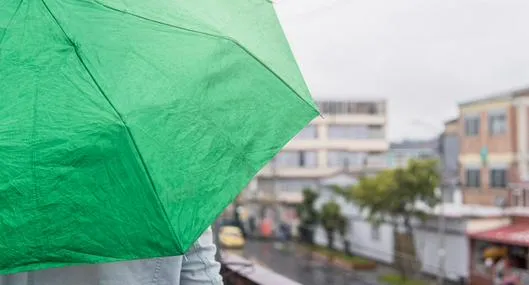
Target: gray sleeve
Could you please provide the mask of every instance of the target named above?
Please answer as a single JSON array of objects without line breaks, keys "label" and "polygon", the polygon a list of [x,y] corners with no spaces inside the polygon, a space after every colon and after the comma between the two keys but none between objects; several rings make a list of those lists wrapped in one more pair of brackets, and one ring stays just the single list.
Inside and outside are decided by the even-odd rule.
[{"label": "gray sleeve", "polygon": [[210,226],[203,234],[191,249],[184,257],[182,265],[180,280],[180,285],[204,285],[206,284],[219,285],[223,284],[221,275],[220,274],[220,264],[215,259],[216,247],[213,241],[213,234]]}]

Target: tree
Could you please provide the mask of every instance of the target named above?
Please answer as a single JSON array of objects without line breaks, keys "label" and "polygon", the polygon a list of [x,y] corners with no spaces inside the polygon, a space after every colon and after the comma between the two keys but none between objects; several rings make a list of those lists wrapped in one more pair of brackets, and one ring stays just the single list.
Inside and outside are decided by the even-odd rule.
[{"label": "tree", "polygon": [[338,233],[339,233],[343,243],[344,247],[344,251],[346,255],[351,255],[350,243],[348,239],[347,240],[348,221],[346,217],[342,215],[338,221]]},{"label": "tree", "polygon": [[418,205],[419,201],[431,207],[435,206],[440,200],[435,191],[439,184],[440,180],[437,161],[431,160],[414,160],[409,162],[408,167],[392,170],[387,170],[380,173],[375,177],[362,179],[359,184],[352,189],[350,196],[367,215],[369,220],[376,225],[388,221],[394,224],[395,246],[395,263],[400,272],[403,279],[407,279],[411,275],[413,268],[409,266],[417,263],[415,249],[413,242],[412,220],[417,219],[424,220],[427,214]]},{"label": "tree", "polygon": [[328,249],[334,249],[334,235],[339,229],[341,222],[342,218],[341,209],[339,205],[334,201],[330,201],[324,204],[321,210],[321,223],[326,233],[327,237]]},{"label": "tree", "polygon": [[301,241],[311,244],[315,243],[313,237],[314,235],[314,230],[319,220],[319,216],[317,211],[315,210],[314,205],[318,197],[317,193],[309,189],[305,189],[303,192],[303,199],[302,203],[298,206],[297,211],[300,218],[299,233],[300,233]]},{"label": "tree", "polygon": [[[351,255],[350,242],[347,238],[348,224],[348,220],[345,216],[341,215],[340,214],[340,218],[338,221],[338,226],[337,230],[340,235],[341,238],[344,246],[344,251],[346,255]],[[351,193],[350,189],[346,188],[336,185],[335,185],[330,187],[330,188],[335,194],[340,196],[346,199],[347,200],[349,200],[351,196],[350,193]]]}]

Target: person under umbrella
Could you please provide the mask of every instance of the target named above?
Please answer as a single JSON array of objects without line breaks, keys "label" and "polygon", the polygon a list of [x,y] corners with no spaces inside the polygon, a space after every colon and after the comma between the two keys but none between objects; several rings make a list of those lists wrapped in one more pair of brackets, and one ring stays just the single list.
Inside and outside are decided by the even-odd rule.
[{"label": "person under umbrella", "polygon": [[219,283],[218,268],[207,228],[244,188],[256,173],[278,153],[286,143],[319,114],[296,64],[270,1],[226,0],[179,1],[175,0],[2,0],[0,8],[0,88],[2,95],[0,110],[0,274],[3,285],[93,284],[118,285],[161,284],[165,285]]}]

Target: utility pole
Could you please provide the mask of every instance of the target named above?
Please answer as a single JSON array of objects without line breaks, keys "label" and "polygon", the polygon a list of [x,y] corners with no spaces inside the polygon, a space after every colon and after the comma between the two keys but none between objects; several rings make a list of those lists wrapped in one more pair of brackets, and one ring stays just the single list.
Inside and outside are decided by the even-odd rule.
[{"label": "utility pole", "polygon": [[437,283],[439,285],[443,285],[445,276],[446,242],[446,223],[445,208],[444,193],[446,193],[446,190],[453,190],[451,189],[444,189],[448,187],[453,188],[452,181],[449,179],[447,182],[443,181],[444,177],[443,173],[446,167],[445,154],[445,150],[446,146],[444,145],[445,133],[443,132],[438,139],[438,152],[440,159],[442,163],[439,173],[442,178],[440,185],[437,189],[438,191],[440,200],[438,218],[438,235],[439,241],[438,256],[439,262],[438,266]]},{"label": "utility pole", "polygon": [[276,159],[274,158],[271,163],[272,179],[273,179],[272,188],[272,200],[273,212],[274,230],[277,228],[280,223],[280,212],[279,197],[277,181],[277,170]]},{"label": "utility pole", "polygon": [[[274,222],[273,232],[274,238],[277,238],[278,231],[281,230],[280,223],[281,225],[281,217],[279,195],[279,191],[277,183],[277,168],[276,161],[275,157],[272,161],[271,167],[273,179],[272,192],[273,198],[272,196],[272,201],[274,212],[273,218]],[[276,242],[276,247],[281,248],[283,247],[283,243]]]},{"label": "utility pole", "polygon": [[[444,210],[443,192],[443,188],[445,185],[444,181],[441,181],[441,186],[437,189],[441,200],[439,206],[438,221],[438,236],[439,240],[438,257],[439,262],[438,264],[437,285],[444,285],[445,267],[446,245],[446,220]],[[420,125],[424,127],[427,127],[429,131],[438,129],[438,127],[430,123],[419,120],[414,120],[412,123],[415,125]],[[441,131],[441,135],[438,136],[438,144],[441,145],[443,144],[443,137],[444,131]],[[443,154],[440,148],[437,152],[439,154],[443,163]],[[442,176],[444,164],[439,171]]]},{"label": "utility pole", "polygon": [[[446,242],[445,236],[446,230],[446,219],[444,211],[444,201],[441,201],[440,206],[439,204],[438,223],[439,249],[438,250],[439,265],[439,270],[437,276],[437,285],[443,285],[444,283],[445,270]],[[442,197],[443,190],[439,188],[439,192],[441,199]],[[441,184],[441,188],[444,186]]]}]

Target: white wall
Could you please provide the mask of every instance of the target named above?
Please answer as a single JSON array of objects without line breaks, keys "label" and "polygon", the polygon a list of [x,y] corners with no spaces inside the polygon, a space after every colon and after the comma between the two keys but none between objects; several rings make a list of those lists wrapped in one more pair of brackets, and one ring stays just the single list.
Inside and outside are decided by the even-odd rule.
[{"label": "white wall", "polygon": [[363,256],[369,257],[375,260],[387,263],[393,263],[394,257],[394,248],[393,227],[390,225],[384,224],[379,227],[379,239],[377,240],[372,237],[372,225],[361,219],[354,221],[354,225],[349,239],[352,244],[352,251]]},{"label": "white wall", "polygon": [[[382,224],[379,228],[379,235],[378,239],[374,239],[372,235],[372,225],[361,216],[359,209],[354,203],[345,201],[342,197],[338,197],[327,191],[322,191],[320,197],[316,203],[315,208],[320,211],[322,205],[333,198],[341,207],[343,213],[349,220],[349,225],[347,237],[351,245],[351,249],[353,253],[370,258],[374,260],[389,263],[393,262],[394,245],[393,228],[390,224]],[[324,230],[321,227],[316,230],[315,237],[316,243],[323,246],[327,246],[327,238]],[[340,250],[344,248],[341,239],[338,235],[335,239],[335,247]]]},{"label": "white wall", "polygon": [[[334,200],[341,206],[342,212],[349,220],[349,231],[347,237],[351,244],[352,252],[381,262],[394,263],[394,245],[393,226],[389,224],[384,224],[379,227],[379,239],[374,239],[372,235],[372,225],[363,218],[358,207],[353,203],[345,200],[329,191],[322,191],[320,197],[315,206],[319,211],[322,205],[328,201]],[[466,236],[467,220],[461,217],[453,218],[446,217],[445,222],[446,230],[444,239],[445,251],[444,271],[446,278],[456,281],[461,277],[468,277],[469,261],[468,257],[469,249],[468,240]],[[439,274],[439,249],[441,245],[441,237],[438,232],[438,221],[436,217],[417,225],[414,231],[415,244],[417,255],[421,262],[425,273],[435,275]],[[318,228],[315,234],[316,243],[323,246],[327,246],[327,240],[325,232],[322,228]],[[335,239],[335,245],[337,249],[344,249],[341,239],[338,235]]]},{"label": "white wall", "polygon": [[[378,240],[373,239],[371,232],[371,226],[368,222],[362,221],[353,221],[354,225],[352,231],[346,236],[351,245],[350,250],[355,254],[386,263],[393,263],[393,238],[392,227],[388,225],[381,225],[379,229],[380,234]],[[315,241],[318,245],[327,246],[327,240],[325,231],[322,227],[318,227],[315,234]],[[334,245],[336,249],[343,250],[343,243],[341,237],[336,236]]]},{"label": "white wall", "polygon": [[[469,249],[468,240],[464,231],[465,223],[463,219],[451,219],[447,221],[447,232],[444,239],[445,256],[444,267],[445,277],[452,280],[456,281],[461,277],[468,277],[468,267],[469,269],[468,257]],[[441,268],[439,260],[439,249],[442,248],[442,239],[438,232],[436,227],[417,227],[414,231],[415,244],[417,255],[420,259],[423,267],[423,271],[429,274],[437,275]],[[430,223],[435,225],[435,220]]]}]

